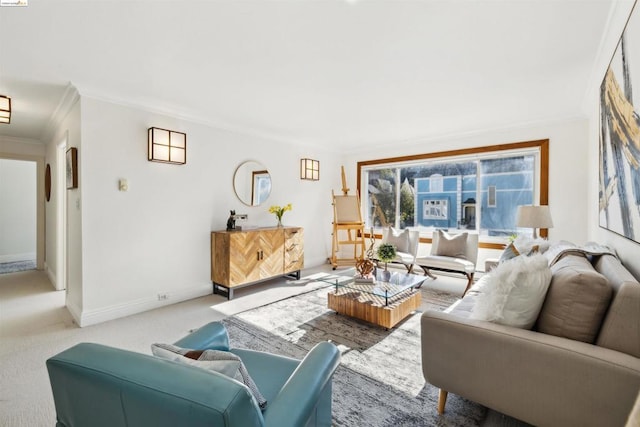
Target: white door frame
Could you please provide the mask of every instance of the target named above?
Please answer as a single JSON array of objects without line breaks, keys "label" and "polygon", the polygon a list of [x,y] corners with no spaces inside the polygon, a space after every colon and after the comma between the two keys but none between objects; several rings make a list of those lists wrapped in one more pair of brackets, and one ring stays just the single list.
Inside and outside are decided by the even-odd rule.
[{"label": "white door frame", "polygon": [[56,288],[59,290],[68,289],[67,284],[67,250],[68,246],[67,241],[67,200],[66,177],[66,151],[68,138],[66,134],[64,138],[56,147],[56,158],[57,170],[56,177],[57,199],[58,203],[57,208],[57,216],[56,251],[57,255],[56,278]]}]

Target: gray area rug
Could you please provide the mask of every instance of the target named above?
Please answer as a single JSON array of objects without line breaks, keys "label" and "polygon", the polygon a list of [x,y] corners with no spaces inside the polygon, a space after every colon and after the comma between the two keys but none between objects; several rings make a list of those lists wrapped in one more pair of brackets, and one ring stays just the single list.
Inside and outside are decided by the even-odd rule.
[{"label": "gray area rug", "polygon": [[36,260],[27,260],[25,261],[18,261],[14,262],[0,263],[0,274],[5,274],[36,269]]},{"label": "gray area rug", "polygon": [[[449,395],[446,413],[440,417],[437,413],[438,389],[425,382],[421,371],[420,340],[420,312],[414,313],[394,328],[389,330],[338,314],[327,308],[327,293],[333,288],[325,288],[246,311],[223,320],[229,332],[232,347],[248,348],[301,358],[318,342],[329,340],[338,346],[342,354],[341,363],[333,379],[333,417],[335,426],[479,426],[487,411],[484,407],[455,395]],[[455,296],[423,288],[421,311],[430,308],[442,310],[456,300]]]}]

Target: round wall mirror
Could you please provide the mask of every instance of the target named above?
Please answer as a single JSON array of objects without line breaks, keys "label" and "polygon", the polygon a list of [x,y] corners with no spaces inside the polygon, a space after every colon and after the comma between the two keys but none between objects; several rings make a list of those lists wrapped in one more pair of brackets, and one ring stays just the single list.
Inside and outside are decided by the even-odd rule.
[{"label": "round wall mirror", "polygon": [[256,161],[248,161],[241,164],[235,171],[233,183],[235,193],[242,203],[249,206],[258,206],[267,200],[271,191],[271,180],[269,172],[264,165]]}]

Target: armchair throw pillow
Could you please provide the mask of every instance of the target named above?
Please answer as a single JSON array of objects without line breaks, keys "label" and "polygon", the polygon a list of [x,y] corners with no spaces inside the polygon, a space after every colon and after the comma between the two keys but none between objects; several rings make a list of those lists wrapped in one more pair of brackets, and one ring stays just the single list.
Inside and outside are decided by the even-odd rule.
[{"label": "armchair throw pillow", "polygon": [[436,230],[438,237],[438,242],[437,247],[432,250],[432,255],[446,256],[451,257],[466,259],[466,249],[468,233],[465,232],[454,236],[451,236],[443,230]]},{"label": "armchair throw pillow", "polygon": [[400,252],[409,253],[409,229],[399,230],[392,227],[389,227],[387,235],[386,243],[396,246],[396,252]]},{"label": "armchair throw pillow", "polygon": [[261,409],[265,409],[267,402],[257,387],[239,356],[226,351],[214,350],[192,350],[183,348],[169,344],[156,344],[151,345],[152,354],[157,357],[192,366],[202,369],[214,371],[238,381],[247,386],[256,400]]}]

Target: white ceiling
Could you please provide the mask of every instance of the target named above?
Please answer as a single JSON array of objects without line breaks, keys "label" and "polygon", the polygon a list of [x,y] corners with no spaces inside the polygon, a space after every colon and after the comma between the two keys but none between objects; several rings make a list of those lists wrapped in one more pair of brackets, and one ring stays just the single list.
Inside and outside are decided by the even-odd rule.
[{"label": "white ceiling", "polygon": [[0,135],[39,139],[69,82],[82,94],[166,112],[216,126],[306,144],[320,144],[338,149],[443,135],[579,115],[614,0],[452,0],[446,1],[342,0],[98,1],[29,0],[28,7],[0,7],[0,93],[12,96],[14,111],[11,125],[0,125]]}]

